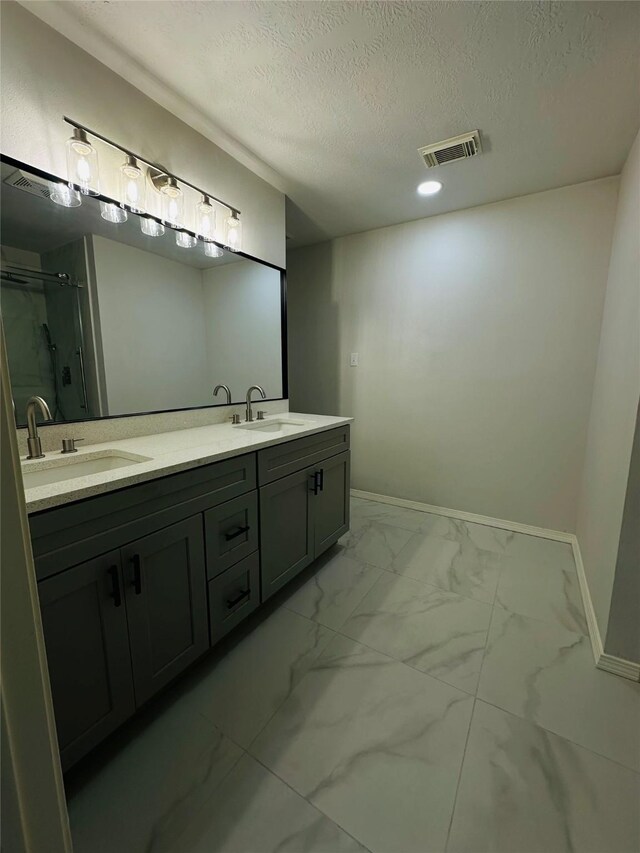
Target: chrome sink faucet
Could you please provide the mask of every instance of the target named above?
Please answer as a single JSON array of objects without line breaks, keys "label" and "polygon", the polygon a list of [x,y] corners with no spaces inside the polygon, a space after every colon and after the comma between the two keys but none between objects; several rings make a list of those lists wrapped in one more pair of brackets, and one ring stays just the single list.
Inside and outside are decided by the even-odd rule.
[{"label": "chrome sink faucet", "polygon": [[232,397],[230,389],[228,385],[224,384],[217,384],[213,391],[213,396],[216,397],[219,391],[224,390],[226,394],[227,399],[227,403],[229,406],[232,402]]},{"label": "chrome sink faucet", "polygon": [[245,422],[253,422],[253,417],[251,395],[254,390],[258,391],[261,395],[262,399],[266,399],[266,394],[264,390],[261,386],[257,385],[252,385],[248,390],[246,396],[246,415]]},{"label": "chrome sink faucet", "polygon": [[46,420],[52,420],[52,416],[49,408],[45,400],[39,396],[33,396],[27,401],[26,412],[28,431],[28,437],[27,441],[28,449],[28,454],[27,459],[43,458],[45,454],[42,451],[41,440],[38,434],[36,419],[36,408],[39,408],[42,415]]}]

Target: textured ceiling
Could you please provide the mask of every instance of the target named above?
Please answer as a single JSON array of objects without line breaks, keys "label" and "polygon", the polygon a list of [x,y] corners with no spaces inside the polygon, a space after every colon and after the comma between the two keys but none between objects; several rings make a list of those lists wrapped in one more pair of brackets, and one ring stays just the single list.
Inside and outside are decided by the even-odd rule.
[{"label": "textured ceiling", "polygon": [[[640,124],[640,3],[630,2],[296,2],[153,2],[93,2],[51,2],[23,4],[149,94],[278,185],[290,197],[288,232],[296,245],[618,173]],[[485,154],[473,160],[426,171],[415,149],[477,127],[481,130]],[[440,179],[445,187],[437,197],[417,197],[415,186],[427,177]]]}]

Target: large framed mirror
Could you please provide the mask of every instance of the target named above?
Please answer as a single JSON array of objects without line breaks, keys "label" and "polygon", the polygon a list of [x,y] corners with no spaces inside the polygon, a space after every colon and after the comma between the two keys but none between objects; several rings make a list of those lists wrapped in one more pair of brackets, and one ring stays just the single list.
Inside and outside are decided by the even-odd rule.
[{"label": "large framed mirror", "polygon": [[102,218],[101,197],[82,197],[80,206],[67,207],[51,202],[51,191],[61,179],[2,155],[0,208],[1,278],[0,304],[5,332],[17,425],[26,425],[26,401],[35,394],[45,398],[56,423],[228,404],[226,391],[213,392],[219,384],[230,388],[232,403],[243,402],[249,385],[260,384],[271,401],[287,396],[286,343],[286,284],[284,271],[247,255],[208,245],[219,257],[208,256],[201,240],[191,247],[178,245],[174,229],[154,238],[142,232],[140,218],[130,212],[125,222],[115,223]]}]

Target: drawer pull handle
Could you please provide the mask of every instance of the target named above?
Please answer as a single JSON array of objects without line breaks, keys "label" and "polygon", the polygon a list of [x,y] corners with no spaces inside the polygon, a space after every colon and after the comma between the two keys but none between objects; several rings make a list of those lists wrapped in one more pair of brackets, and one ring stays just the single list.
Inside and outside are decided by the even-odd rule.
[{"label": "drawer pull handle", "polygon": [[115,607],[121,607],[122,601],[118,572],[118,567],[114,565],[108,568],[108,573],[111,579],[112,589],[110,597],[113,598]]},{"label": "drawer pull handle", "polygon": [[231,609],[240,603],[240,602],[249,597],[250,591],[248,588],[247,590],[241,591],[237,597],[232,599],[227,599],[227,605],[228,609]]},{"label": "drawer pull handle", "polygon": [[132,585],[134,588],[136,595],[140,595],[142,591],[142,585],[140,556],[137,554],[132,557],[131,561],[133,565],[134,573]]},{"label": "drawer pull handle", "polygon": [[225,537],[226,541],[230,541],[247,532],[250,530],[250,526],[245,526],[237,527],[237,528],[231,532],[231,531],[225,533]]}]

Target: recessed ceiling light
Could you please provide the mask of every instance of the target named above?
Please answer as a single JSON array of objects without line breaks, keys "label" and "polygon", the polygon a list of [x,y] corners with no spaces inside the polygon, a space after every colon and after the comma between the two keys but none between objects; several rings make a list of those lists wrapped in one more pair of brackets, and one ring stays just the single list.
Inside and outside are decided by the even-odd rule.
[{"label": "recessed ceiling light", "polygon": [[427,196],[437,194],[442,188],[442,183],[438,181],[430,180],[422,183],[417,187],[417,192],[421,195]]}]

